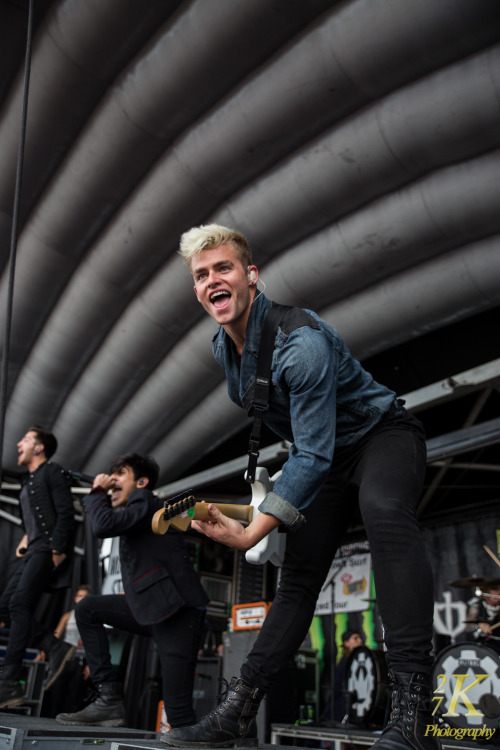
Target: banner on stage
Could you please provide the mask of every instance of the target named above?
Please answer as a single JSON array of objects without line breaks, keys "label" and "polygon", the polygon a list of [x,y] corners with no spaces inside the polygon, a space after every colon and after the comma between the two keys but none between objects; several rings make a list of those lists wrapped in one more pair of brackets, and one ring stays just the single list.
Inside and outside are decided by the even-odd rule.
[{"label": "banner on stage", "polygon": [[103,572],[103,580],[101,590],[101,594],[119,594],[123,593],[123,587],[119,551],[120,537],[104,538],[101,548],[100,555],[100,561]]},{"label": "banner on stage", "polygon": [[370,602],[366,601],[370,596],[371,566],[371,555],[366,552],[351,555],[335,558],[332,563],[331,567],[317,601],[315,615],[323,615],[344,612],[356,612],[365,610],[369,608]]}]

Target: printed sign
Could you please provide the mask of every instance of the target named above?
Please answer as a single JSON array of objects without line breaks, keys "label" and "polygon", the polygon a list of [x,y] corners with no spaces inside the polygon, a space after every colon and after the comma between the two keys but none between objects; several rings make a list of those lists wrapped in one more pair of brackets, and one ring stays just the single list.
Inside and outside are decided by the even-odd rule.
[{"label": "printed sign", "polygon": [[261,628],[270,605],[265,602],[256,602],[254,603],[235,605],[232,608],[232,622],[233,630],[248,630]]},{"label": "printed sign", "polygon": [[123,593],[123,587],[120,562],[119,553],[119,537],[114,537],[105,539],[104,538],[100,553],[100,561],[103,568],[103,581],[101,589],[101,594],[118,594]]},{"label": "printed sign", "polygon": [[369,606],[369,602],[365,601],[370,595],[371,565],[371,556],[368,552],[334,559],[329,572],[317,601],[315,615],[323,615],[340,612],[354,612],[366,610]]}]

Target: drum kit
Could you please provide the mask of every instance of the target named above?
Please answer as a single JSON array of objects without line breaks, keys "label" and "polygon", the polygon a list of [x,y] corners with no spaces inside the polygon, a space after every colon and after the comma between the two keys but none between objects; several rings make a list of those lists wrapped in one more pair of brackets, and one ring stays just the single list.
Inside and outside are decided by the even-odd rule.
[{"label": "drum kit", "polygon": [[[500,724],[500,654],[484,641],[465,641],[448,645],[437,654],[432,675],[434,698],[437,706],[436,714],[451,727],[464,728],[498,728]],[[351,653],[347,664],[344,685],[344,690],[347,697],[347,718],[350,723],[367,727],[381,725],[383,721],[387,695],[386,690],[387,672],[383,650],[372,650],[360,645]],[[474,575],[449,582],[449,586],[473,590],[476,596],[481,596],[485,590],[500,588],[500,578],[486,577]],[[465,619],[465,623],[478,624],[485,620]],[[491,626],[492,631],[500,627],[499,621]],[[459,698],[466,696],[465,702]]]},{"label": "drum kit", "polygon": [[[479,729],[483,727],[490,729],[498,729],[500,718],[500,655],[497,650],[490,647],[492,639],[497,640],[498,636],[482,634],[478,629],[477,636],[480,640],[455,643],[445,648],[437,654],[433,670],[434,699],[437,705],[437,713],[449,726],[464,729]],[[500,578],[473,575],[452,581],[449,586],[473,590],[478,598],[493,588],[500,588]],[[475,618],[466,618],[463,623],[478,625],[486,620]],[[500,621],[490,625],[492,631],[500,626]]]},{"label": "drum kit", "polygon": [[386,704],[386,692],[387,672],[384,653],[379,650],[371,650],[363,646],[354,649],[348,659],[345,677],[345,692],[347,699],[347,715],[350,723],[357,725],[381,727],[384,719]]},{"label": "drum kit", "polygon": [[477,596],[483,592],[483,589],[500,586],[500,578],[485,577],[473,575],[473,576],[458,579],[449,583],[450,586],[459,588],[474,589]]},{"label": "drum kit", "polygon": [[[493,588],[497,589],[500,588],[500,578],[484,577],[474,575],[469,577],[458,579],[449,583],[450,586],[459,588],[474,589],[475,595],[478,597],[487,592]],[[462,621],[466,624],[478,624],[486,622],[484,619],[470,618]],[[491,630],[494,630],[500,626],[500,621],[491,625]]]}]

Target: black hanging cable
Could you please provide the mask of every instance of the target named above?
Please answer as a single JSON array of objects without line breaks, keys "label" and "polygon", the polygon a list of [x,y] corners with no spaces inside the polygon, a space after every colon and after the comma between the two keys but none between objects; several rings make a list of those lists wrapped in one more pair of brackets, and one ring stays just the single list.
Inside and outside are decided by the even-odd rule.
[{"label": "black hanging cable", "polygon": [[20,138],[19,144],[14,198],[9,263],[9,273],[4,332],[4,340],[2,356],[2,364],[0,386],[0,488],[3,475],[3,449],[5,426],[9,358],[15,273],[19,217],[19,211],[21,192],[27,117],[29,83],[30,77],[33,27],[33,0],[29,0],[26,50],[23,101]]}]

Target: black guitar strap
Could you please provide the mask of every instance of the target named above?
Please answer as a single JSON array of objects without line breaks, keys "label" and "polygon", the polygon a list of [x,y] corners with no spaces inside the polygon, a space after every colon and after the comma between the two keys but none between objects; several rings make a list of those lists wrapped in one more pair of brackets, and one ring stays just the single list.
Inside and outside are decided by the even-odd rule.
[{"label": "black guitar strap", "polygon": [[268,407],[271,376],[272,357],[274,349],[274,343],[277,330],[282,320],[291,307],[277,304],[273,302],[267,313],[262,329],[258,355],[256,378],[253,397],[251,404],[253,411],[253,421],[249,444],[249,457],[246,481],[252,484],[255,480],[255,475],[259,453],[263,416]]}]

